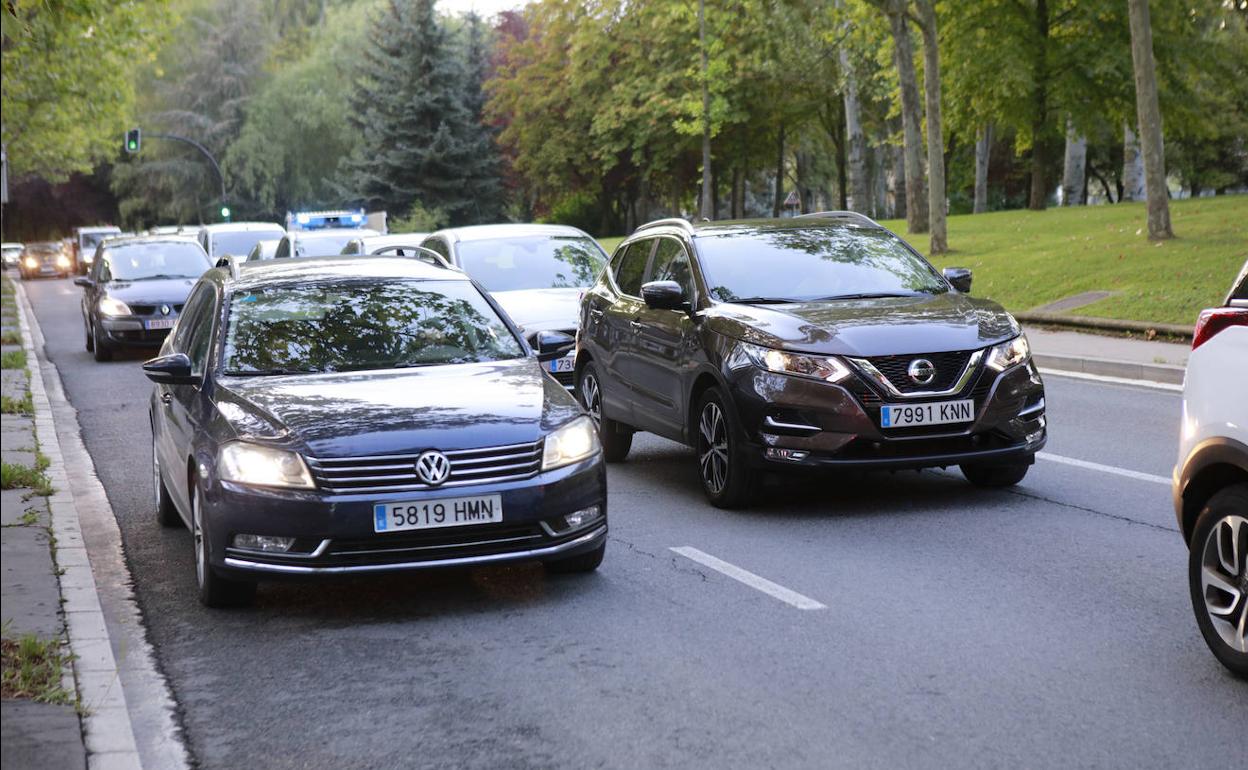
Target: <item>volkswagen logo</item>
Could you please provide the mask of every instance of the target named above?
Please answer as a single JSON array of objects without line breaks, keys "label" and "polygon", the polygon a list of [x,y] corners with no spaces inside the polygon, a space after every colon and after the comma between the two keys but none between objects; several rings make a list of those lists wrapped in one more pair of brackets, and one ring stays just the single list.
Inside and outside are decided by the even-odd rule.
[{"label": "volkswagen logo", "polygon": [[440,452],[435,450],[423,452],[416,460],[415,467],[417,475],[422,481],[430,486],[437,486],[443,483],[450,474],[450,462],[446,456]]},{"label": "volkswagen logo", "polygon": [[171,310],[170,306],[166,304],[160,305],[160,310],[161,314],[166,316],[170,314]]},{"label": "volkswagen logo", "polygon": [[926,359],[915,359],[909,365],[907,372],[910,379],[915,383],[919,385],[926,385],[932,382],[936,374],[936,370],[934,364],[930,361]]}]

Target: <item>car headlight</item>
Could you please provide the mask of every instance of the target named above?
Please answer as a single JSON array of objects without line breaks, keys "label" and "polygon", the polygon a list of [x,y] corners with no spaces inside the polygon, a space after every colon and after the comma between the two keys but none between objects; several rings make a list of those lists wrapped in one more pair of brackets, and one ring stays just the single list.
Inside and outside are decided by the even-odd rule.
[{"label": "car headlight", "polygon": [[600,451],[600,445],[596,428],[591,418],[583,416],[577,418],[561,427],[545,438],[542,465],[542,471],[548,471],[580,461]]},{"label": "car headlight", "polygon": [[756,366],[774,372],[807,377],[837,383],[849,378],[852,373],[846,364],[836,357],[792,353],[747,343],[739,343],[733,357],[741,356]]},{"label": "car headlight", "polygon": [[1006,342],[993,346],[989,351],[985,365],[999,372],[1025,362],[1030,359],[1031,354],[1029,344],[1025,335],[1022,334]]},{"label": "car headlight", "polygon": [[36,269],[39,265],[39,261],[32,257],[28,257],[24,260],[25,266],[29,269]]},{"label": "car headlight", "polygon": [[258,486],[298,488],[310,489],[315,488],[315,484],[305,463],[300,455],[294,452],[260,445],[241,442],[225,444],[219,451],[218,468],[220,476],[223,480]]},{"label": "car headlight", "polygon": [[100,312],[107,316],[115,316],[132,315],[132,310],[126,303],[111,297],[105,297],[100,299],[99,304],[99,308]]},{"label": "car headlight", "polygon": [[56,262],[59,268],[70,268],[71,263],[67,256],[63,255],[58,256]]}]

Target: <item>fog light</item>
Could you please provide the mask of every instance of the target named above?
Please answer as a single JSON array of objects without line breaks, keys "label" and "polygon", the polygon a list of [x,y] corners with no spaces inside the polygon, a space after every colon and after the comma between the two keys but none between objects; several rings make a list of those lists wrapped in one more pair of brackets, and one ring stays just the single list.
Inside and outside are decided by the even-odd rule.
[{"label": "fog light", "polygon": [[235,548],[266,552],[287,552],[292,548],[295,542],[295,538],[249,534],[234,535],[233,544]]},{"label": "fog light", "polygon": [[766,450],[766,458],[770,460],[776,460],[792,462],[799,462],[807,458],[809,454],[808,451],[771,447]]},{"label": "fog light", "polygon": [[599,506],[595,505],[567,515],[564,518],[569,530],[579,528],[597,519],[602,515]]}]

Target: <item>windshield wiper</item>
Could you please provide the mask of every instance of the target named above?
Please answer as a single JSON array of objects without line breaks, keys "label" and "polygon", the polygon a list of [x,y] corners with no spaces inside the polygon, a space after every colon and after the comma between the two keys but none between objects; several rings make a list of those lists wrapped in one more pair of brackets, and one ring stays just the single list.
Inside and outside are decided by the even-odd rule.
[{"label": "windshield wiper", "polygon": [[132,281],[153,280],[189,279],[198,277],[197,276],[183,275],[158,274],[135,278],[123,279]]},{"label": "windshield wiper", "polygon": [[222,373],[226,376],[242,377],[282,375],[320,373],[324,370],[314,369],[269,368],[271,369],[241,370],[226,370]]},{"label": "windshield wiper", "polygon": [[901,297],[920,296],[919,292],[878,292],[876,293],[858,293],[837,295],[833,295],[816,298],[809,301],[824,301],[881,298]]},{"label": "windshield wiper", "polygon": [[759,296],[757,297],[749,297],[730,300],[731,302],[741,304],[786,304],[797,303],[803,301],[795,298],[775,297],[767,297]]}]

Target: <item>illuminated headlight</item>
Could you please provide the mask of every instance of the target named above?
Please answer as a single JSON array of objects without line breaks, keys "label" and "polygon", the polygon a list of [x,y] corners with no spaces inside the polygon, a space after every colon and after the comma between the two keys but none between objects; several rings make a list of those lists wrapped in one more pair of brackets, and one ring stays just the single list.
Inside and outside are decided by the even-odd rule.
[{"label": "illuminated headlight", "polygon": [[56,262],[57,266],[63,269],[67,269],[72,265],[68,257],[64,255],[57,256]]},{"label": "illuminated headlight", "polygon": [[793,353],[746,343],[739,343],[736,352],[758,367],[774,372],[800,376],[836,383],[845,380],[852,374],[847,365],[835,357],[810,355]]},{"label": "illuminated headlight", "polygon": [[1030,359],[1030,346],[1024,334],[1020,335],[1004,343],[998,344],[990,349],[986,362],[987,366],[999,372],[1025,362]]},{"label": "illuminated headlight", "polygon": [[112,297],[105,297],[99,300],[99,311],[105,315],[111,317],[131,315],[133,310],[125,303]]},{"label": "illuminated headlight", "polygon": [[306,465],[300,455],[290,451],[241,442],[228,443],[220,449],[218,461],[219,474],[223,480],[258,486],[298,488],[313,489],[315,485]]},{"label": "illuminated headlight", "polygon": [[600,446],[595,425],[589,417],[582,416],[566,424],[546,437],[543,452],[542,471],[548,471],[580,461],[600,451]]},{"label": "illuminated headlight", "polygon": [[35,269],[39,267],[39,261],[32,257],[28,257],[24,260],[25,266],[29,269]]}]

